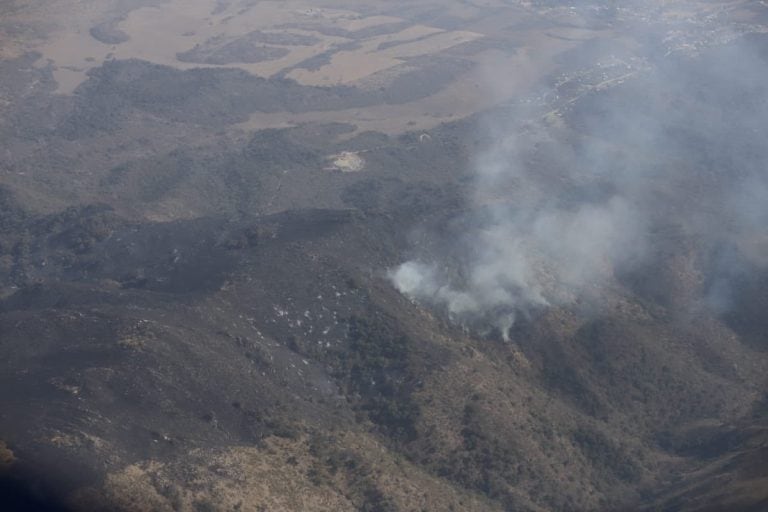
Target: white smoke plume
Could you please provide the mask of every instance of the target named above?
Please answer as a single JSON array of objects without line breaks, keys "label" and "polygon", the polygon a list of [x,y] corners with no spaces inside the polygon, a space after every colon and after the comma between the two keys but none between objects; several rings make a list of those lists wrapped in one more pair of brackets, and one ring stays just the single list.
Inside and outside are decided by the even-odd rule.
[{"label": "white smoke plume", "polygon": [[[467,235],[467,245],[473,249],[462,271],[467,275],[461,285],[451,284],[437,262],[408,261],[390,272],[390,277],[398,290],[415,300],[444,306],[451,318],[463,323],[471,323],[480,318],[490,323],[506,340],[516,315],[529,309],[570,300],[579,289],[604,278],[613,266],[641,250],[639,239],[641,228],[640,218],[630,202],[619,194],[597,204],[587,203],[568,209],[551,206],[545,193],[529,183],[528,198],[512,204],[500,203],[490,205],[488,218]],[[517,173],[505,171],[503,165],[516,166],[515,155],[509,153],[507,148],[486,163],[489,167],[479,172],[487,179],[480,180],[476,191],[478,198],[498,188],[503,180]]]},{"label": "white smoke plume", "polygon": [[[619,56],[628,61],[645,63],[628,87],[640,97],[637,105],[621,102],[631,95],[617,96],[599,91],[585,98],[599,114],[588,112],[576,137],[556,114],[518,108],[513,119],[494,114],[488,124],[493,144],[476,159],[473,170],[474,182],[468,202],[475,218],[460,235],[460,257],[424,254],[389,271],[389,277],[398,290],[413,300],[443,308],[453,320],[483,330],[496,329],[506,340],[517,315],[554,304],[567,304],[615,279],[617,272],[639,262],[653,247],[652,228],[672,224],[703,246],[713,247],[740,238],[766,237],[768,189],[765,169],[768,151],[760,133],[768,133],[768,109],[763,96],[768,82],[768,60],[763,49],[744,42],[710,51],[705,59],[664,55],[651,51]],[[737,105],[741,101],[758,101],[758,105]],[[496,79],[494,87],[503,87],[503,78]]]}]

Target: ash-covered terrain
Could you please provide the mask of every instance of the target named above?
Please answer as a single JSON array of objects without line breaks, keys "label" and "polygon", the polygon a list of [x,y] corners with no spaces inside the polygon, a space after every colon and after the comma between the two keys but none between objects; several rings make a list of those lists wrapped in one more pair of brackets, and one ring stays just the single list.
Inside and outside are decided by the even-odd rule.
[{"label": "ash-covered terrain", "polygon": [[0,5],[0,510],[135,511],[760,511],[768,509],[768,105],[768,12],[762,2],[417,1],[93,0],[9,1]]}]

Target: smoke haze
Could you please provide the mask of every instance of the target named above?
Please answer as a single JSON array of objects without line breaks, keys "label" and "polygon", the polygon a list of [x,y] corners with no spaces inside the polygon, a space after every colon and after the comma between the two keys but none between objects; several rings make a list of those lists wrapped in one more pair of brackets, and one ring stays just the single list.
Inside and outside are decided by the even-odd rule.
[{"label": "smoke haze", "polygon": [[[638,63],[616,85],[587,87],[572,100],[558,104],[558,85],[504,113],[489,113],[486,122],[490,147],[474,161],[470,219],[456,235],[460,247],[454,255],[423,253],[388,273],[399,291],[416,301],[445,309],[453,320],[485,332],[495,328],[506,339],[516,316],[549,305],[567,305],[591,291],[620,281],[635,272],[636,291],[648,288],[646,281],[672,295],[672,288],[691,288],[684,298],[687,308],[702,300],[721,309],[729,307],[731,277],[747,269],[765,269],[768,192],[765,169],[768,153],[764,143],[768,117],[765,86],[768,76],[765,56],[768,45],[764,36],[750,36],[692,54],[665,54],[641,28],[633,28],[633,37],[647,42],[638,49],[614,48],[597,50],[596,62]],[[694,248],[685,263],[694,267],[689,277],[679,270],[665,273],[683,240]],[[508,72],[489,77],[492,89],[503,88]],[[675,239],[676,248],[670,249],[670,237]],[[586,59],[577,53],[568,58]],[[568,85],[568,76],[557,79]]]}]

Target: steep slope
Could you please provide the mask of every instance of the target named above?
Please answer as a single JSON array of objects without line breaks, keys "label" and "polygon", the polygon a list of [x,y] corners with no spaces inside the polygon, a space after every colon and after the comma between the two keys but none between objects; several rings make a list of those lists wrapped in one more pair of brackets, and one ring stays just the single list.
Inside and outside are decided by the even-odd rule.
[{"label": "steep slope", "polygon": [[[389,6],[311,8],[292,2],[273,32],[215,36],[237,9],[269,9],[270,5],[192,2],[188,22],[203,12],[200,34],[168,29],[166,42],[206,36],[196,52],[168,55],[98,60],[56,54],[59,66],[27,50],[55,51],[30,35],[46,29],[35,16],[46,2],[11,5],[15,21],[0,28],[21,38],[0,55],[0,149],[0,508],[14,510],[415,510],[762,510],[766,505],[766,419],[768,360],[764,312],[768,297],[763,195],[767,106],[765,99],[766,40],[755,3],[700,15],[673,14],[670,28],[642,20],[647,1],[609,11],[586,2],[476,5],[460,2]],[[567,274],[542,262],[537,278],[565,298],[521,307],[507,333],[480,316],[466,320],[450,313],[440,301],[413,300],[395,288],[389,272],[414,257],[435,262],[459,284],[467,280],[466,264],[481,249],[468,234],[483,229],[496,208],[513,212],[534,195],[574,217],[581,205],[601,205],[627,183],[647,214],[644,235],[619,263],[602,259],[581,287],[557,280]],[[549,94],[528,94],[527,80],[515,78],[487,112],[433,97],[450,79],[498,52]],[[142,19],[131,6],[93,2],[89,16],[54,30],[55,37],[92,38],[119,53],[137,51]],[[252,68],[180,66],[181,60],[238,59],[258,42],[299,51],[331,41],[325,52],[265,77]],[[338,58],[395,57],[406,68],[372,73],[369,80],[331,86],[298,82],[339,72]],[[515,178],[483,190],[475,170],[499,142],[515,149]],[[386,117],[394,104],[413,131],[363,132]],[[754,23],[747,38],[716,28],[730,16]],[[152,11],[171,18],[185,5],[168,1]],[[59,94],[64,75],[80,79],[73,94]],[[258,55],[241,65],[267,65],[282,52]],[[359,166],[336,166],[340,155],[354,155]],[[465,76],[451,95],[473,89]],[[67,58],[77,58],[82,68],[64,67]],[[524,66],[532,54],[547,64]]]}]

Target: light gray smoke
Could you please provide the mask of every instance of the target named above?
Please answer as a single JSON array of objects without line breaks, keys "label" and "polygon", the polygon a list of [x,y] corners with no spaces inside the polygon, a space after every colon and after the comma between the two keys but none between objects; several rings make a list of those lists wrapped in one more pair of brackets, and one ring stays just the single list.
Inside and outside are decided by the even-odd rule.
[{"label": "light gray smoke", "polygon": [[[524,185],[527,198],[520,198],[511,204],[501,202],[484,205],[488,214],[482,223],[466,235],[472,252],[463,271],[467,277],[460,287],[449,282],[441,269],[442,262],[408,261],[390,272],[389,276],[399,291],[416,300],[444,306],[451,318],[464,323],[471,323],[480,318],[497,328],[506,340],[517,313],[533,307],[541,307],[570,300],[585,286],[597,283],[610,274],[612,267],[641,251],[642,217],[622,194],[616,194],[598,203],[585,202],[570,208],[552,206],[550,197],[531,179]],[[479,201],[511,187],[510,178],[518,184],[525,176],[518,171],[508,168],[516,165],[518,157],[513,146],[505,144],[482,158],[475,192]]]},{"label": "light gray smoke", "polygon": [[[737,245],[767,237],[768,191],[765,168],[768,152],[763,138],[768,129],[766,38],[741,40],[691,56],[666,55],[651,47],[610,57],[615,61],[639,63],[626,83],[613,90],[593,89],[574,102],[553,112],[518,109],[513,119],[491,115],[488,132],[495,142],[475,160],[470,204],[476,218],[464,233],[460,258],[424,254],[389,271],[389,276],[396,288],[411,299],[442,308],[457,322],[483,329],[496,328],[506,340],[516,315],[554,304],[566,304],[605,285],[658,249],[660,227],[672,226],[706,250],[726,244]],[[701,292],[719,294],[723,282],[715,274],[702,279],[719,284]],[[750,250],[759,256],[767,243]],[[729,260],[714,267],[734,267]]]}]

